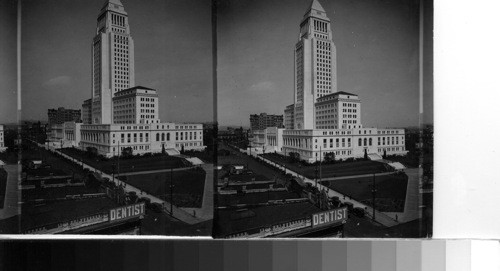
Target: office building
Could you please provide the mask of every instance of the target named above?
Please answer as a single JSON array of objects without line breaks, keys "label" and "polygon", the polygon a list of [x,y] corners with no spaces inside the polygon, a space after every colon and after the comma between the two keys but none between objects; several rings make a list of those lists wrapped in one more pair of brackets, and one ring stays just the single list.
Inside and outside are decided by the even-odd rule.
[{"label": "office building", "polygon": [[336,61],[336,50],[333,41],[330,20],[323,8],[317,0],[313,0],[300,25],[299,40],[295,47],[295,81],[294,104],[286,107],[285,112],[285,129],[273,128],[267,128],[254,131],[253,151],[260,152],[278,152],[284,155],[295,153],[302,161],[313,162],[322,160],[329,154],[333,154],[336,159],[358,158],[366,156],[371,159],[381,159],[385,155],[403,155],[407,153],[405,146],[405,129],[371,128],[363,127],[361,119],[361,100],[357,94],[337,90]]},{"label": "office building", "polygon": [[252,131],[266,129],[264,128],[271,127],[278,127],[282,128],[283,126],[283,115],[273,115],[265,113],[262,113],[258,114],[254,114],[250,115],[250,124]]},{"label": "office building", "polygon": [[54,124],[61,124],[65,122],[81,122],[81,110],[69,109],[65,109],[64,107],[60,107],[57,109],[48,109],[48,120],[49,126],[53,125]]}]

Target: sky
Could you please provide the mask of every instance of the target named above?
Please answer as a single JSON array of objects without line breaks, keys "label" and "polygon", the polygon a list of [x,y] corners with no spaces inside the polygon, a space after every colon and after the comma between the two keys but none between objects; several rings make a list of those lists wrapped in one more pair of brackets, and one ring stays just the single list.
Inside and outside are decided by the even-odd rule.
[{"label": "sky", "polygon": [[[333,38],[337,51],[337,68],[338,90],[358,94],[362,102],[361,117],[362,124],[366,127],[405,127],[418,125],[419,113],[419,12],[416,0],[322,0],[321,3],[332,23]],[[299,25],[312,0],[290,0],[286,1],[272,0],[220,0],[217,11],[218,63],[218,116],[220,125],[236,125],[249,126],[249,115],[264,112],[271,114],[283,114],[285,106],[293,103],[293,50],[299,36]],[[424,121],[432,124],[432,77],[426,77],[427,81],[424,102]],[[432,64],[427,61],[425,67],[432,70]]]},{"label": "sky", "polygon": [[13,123],[17,121],[17,3],[13,0],[7,0],[3,1],[0,1],[0,84],[0,124]]},{"label": "sky", "polygon": [[[121,0],[128,15],[131,34],[135,44],[135,75],[136,85],[157,89],[160,99],[160,117],[161,121],[190,122],[200,122],[213,121],[211,10],[211,2],[204,0],[150,0],[146,1],[134,0]],[[80,109],[84,100],[91,97],[91,45],[96,29],[97,17],[106,0],[24,0],[22,8],[22,95],[23,119],[47,120],[47,109],[60,107]]]}]

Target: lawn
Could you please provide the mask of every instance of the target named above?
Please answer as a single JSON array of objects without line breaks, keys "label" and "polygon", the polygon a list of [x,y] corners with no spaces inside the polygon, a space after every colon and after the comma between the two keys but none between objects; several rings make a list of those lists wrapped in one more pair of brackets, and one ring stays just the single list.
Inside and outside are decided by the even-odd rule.
[{"label": "lawn", "polygon": [[[334,164],[321,164],[321,175],[323,178],[369,174],[387,172],[388,170],[387,166],[383,163],[372,161],[356,161],[352,162],[341,162]],[[318,169],[318,175],[319,173],[319,166],[311,165],[304,166],[302,163],[289,163],[286,158],[277,154],[264,154],[263,156],[267,159],[282,165],[284,165],[288,168],[300,174],[312,179],[316,177],[316,169]]]},{"label": "lawn", "polygon": [[[406,197],[408,178],[405,174],[392,174],[394,175],[376,176],[375,181],[377,190],[376,197],[376,209],[380,211],[389,212],[400,212],[404,211],[404,204]],[[330,187],[331,188],[356,200],[371,206],[372,198],[372,185],[373,177],[364,177],[360,178],[329,181],[323,181],[322,184]]]},{"label": "lawn", "polygon": [[4,204],[6,191],[7,179],[7,172],[2,168],[0,168],[0,208],[3,208]]},{"label": "lawn", "polygon": [[[90,157],[83,151],[73,148],[64,148],[62,152],[95,168],[110,174],[113,172],[113,164],[117,166],[115,173],[119,171],[120,173],[146,171],[162,169],[179,168],[191,166],[189,162],[182,158],[178,157],[163,155],[165,156],[149,156],[125,158],[121,158],[119,159],[115,157],[110,159],[106,159],[102,160],[97,157]],[[119,164],[119,170],[118,167],[118,162]]]},{"label": "lawn", "polygon": [[[205,178],[206,173],[203,169],[199,168],[179,171],[173,171],[173,190],[172,192],[174,205],[180,207],[199,208],[202,206],[202,202],[204,190]],[[170,172],[162,172],[160,173],[154,173],[123,176],[119,178],[123,179],[127,183],[141,189],[146,192],[164,200],[170,202],[170,188],[171,176]]]}]

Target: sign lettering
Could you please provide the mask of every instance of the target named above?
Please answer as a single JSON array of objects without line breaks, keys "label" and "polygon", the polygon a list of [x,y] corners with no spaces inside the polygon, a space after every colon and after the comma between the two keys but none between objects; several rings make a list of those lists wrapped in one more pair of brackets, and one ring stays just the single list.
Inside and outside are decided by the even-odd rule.
[{"label": "sign lettering", "polygon": [[313,214],[312,217],[312,226],[314,227],[321,226],[343,222],[347,220],[347,207],[342,207],[344,208],[341,208],[325,211],[318,213]]},{"label": "sign lettering", "polygon": [[129,205],[113,209],[110,210],[109,215],[109,221],[112,222],[114,221],[128,219],[136,217],[143,216],[145,213],[145,205],[143,202],[137,204]]}]

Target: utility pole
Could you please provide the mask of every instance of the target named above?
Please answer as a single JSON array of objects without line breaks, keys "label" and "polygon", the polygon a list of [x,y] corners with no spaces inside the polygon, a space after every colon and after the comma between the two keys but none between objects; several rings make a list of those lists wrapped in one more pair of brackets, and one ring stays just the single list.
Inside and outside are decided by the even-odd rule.
[{"label": "utility pole", "polygon": [[376,194],[375,177],[375,173],[373,174],[372,183],[372,205],[373,215],[372,220],[375,221],[375,202]]},{"label": "utility pole", "polygon": [[319,169],[319,173],[320,183],[322,179],[322,158],[323,160],[322,155],[322,149],[320,144],[320,160]]},{"label": "utility pole", "polygon": [[[118,153],[117,168],[117,175],[119,178],[120,172],[120,138],[118,141]],[[115,181],[113,178],[113,182]]]},{"label": "utility pole", "polygon": [[170,212],[172,217],[173,215],[173,168],[171,168],[170,175],[170,197],[171,201],[170,203],[171,207],[170,205]]},{"label": "utility pole", "polygon": [[317,189],[318,183],[318,171],[317,158],[317,154],[316,152],[316,156],[315,171],[315,186]]}]

